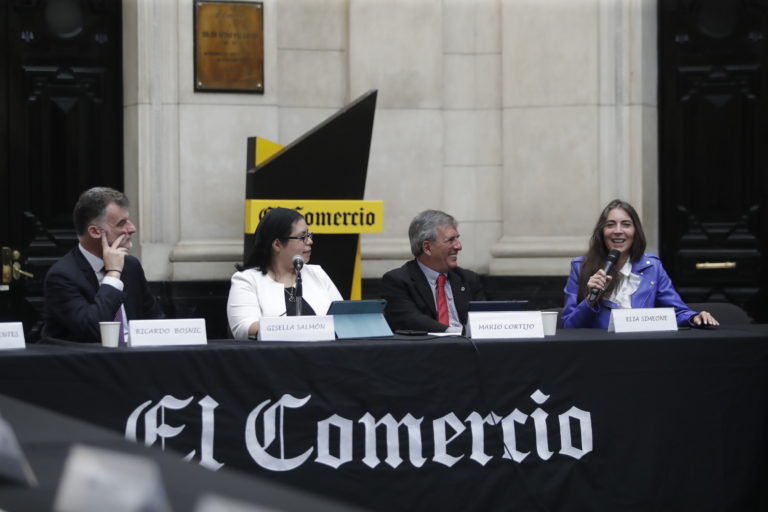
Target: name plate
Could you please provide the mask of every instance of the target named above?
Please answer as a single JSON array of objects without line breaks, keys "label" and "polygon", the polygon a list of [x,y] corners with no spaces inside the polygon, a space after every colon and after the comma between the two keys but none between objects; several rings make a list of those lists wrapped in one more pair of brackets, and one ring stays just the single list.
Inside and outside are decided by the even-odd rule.
[{"label": "name plate", "polygon": [[474,339],[503,339],[526,338],[543,338],[544,334],[542,316],[540,311],[533,311],[529,312],[468,312],[468,326],[467,335]]},{"label": "name plate", "polygon": [[25,349],[25,340],[23,328],[23,324],[20,322],[8,322],[6,323],[0,323],[0,349]]},{"label": "name plate", "polygon": [[130,347],[153,346],[206,345],[207,341],[205,318],[192,318],[190,319],[133,320],[129,321],[130,338]]},{"label": "name plate", "polygon": [[334,320],[332,316],[282,316],[280,317],[262,317],[259,324],[258,339],[262,341],[324,341],[335,340]]},{"label": "name plate", "polygon": [[608,332],[614,332],[618,333],[633,332],[678,331],[677,321],[674,308],[632,308],[630,309],[613,309],[611,315],[608,328]]}]

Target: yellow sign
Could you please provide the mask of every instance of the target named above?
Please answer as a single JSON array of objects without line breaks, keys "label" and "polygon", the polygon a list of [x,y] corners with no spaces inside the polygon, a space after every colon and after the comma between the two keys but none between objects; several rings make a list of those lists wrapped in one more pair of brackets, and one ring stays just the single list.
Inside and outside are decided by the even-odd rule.
[{"label": "yellow sign", "polygon": [[246,203],[245,214],[245,234],[253,234],[261,218],[272,208],[281,207],[295,209],[304,216],[310,231],[315,233],[334,234],[345,234],[378,233],[383,231],[383,201],[377,200],[334,200],[248,199]]}]

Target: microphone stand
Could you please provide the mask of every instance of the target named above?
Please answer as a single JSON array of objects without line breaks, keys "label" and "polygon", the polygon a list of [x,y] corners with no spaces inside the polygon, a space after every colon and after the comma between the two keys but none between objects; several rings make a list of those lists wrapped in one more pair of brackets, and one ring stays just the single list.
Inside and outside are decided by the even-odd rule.
[{"label": "microphone stand", "polygon": [[296,294],[295,298],[296,302],[296,316],[302,316],[302,292],[303,294],[302,286],[302,282],[301,271],[297,269],[296,276]]}]

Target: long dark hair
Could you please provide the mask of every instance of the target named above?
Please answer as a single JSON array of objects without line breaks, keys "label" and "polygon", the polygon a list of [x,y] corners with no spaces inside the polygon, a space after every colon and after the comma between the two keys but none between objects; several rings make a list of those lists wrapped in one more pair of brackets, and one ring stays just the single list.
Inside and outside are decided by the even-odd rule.
[{"label": "long dark hair", "polygon": [[267,274],[272,262],[272,244],[275,239],[281,239],[291,236],[294,222],[304,218],[297,210],[278,207],[270,210],[262,217],[256,229],[253,251],[247,261],[242,265],[235,265],[238,271],[253,268],[259,269],[263,274]]},{"label": "long dark hair", "polygon": [[[642,257],[646,248],[646,240],[640,219],[635,209],[627,202],[615,198],[604,208],[595,226],[590,239],[588,250],[584,257],[579,277],[579,284],[578,301],[583,300],[588,294],[587,283],[590,277],[599,269],[603,267],[608,251],[605,242],[603,232],[609,215],[611,211],[618,208],[626,212],[630,217],[634,225],[635,231],[632,245],[630,249],[629,258],[631,262],[636,262]],[[622,277],[616,265],[611,273],[612,279],[603,293],[603,297],[609,297],[613,291],[620,284]]]}]

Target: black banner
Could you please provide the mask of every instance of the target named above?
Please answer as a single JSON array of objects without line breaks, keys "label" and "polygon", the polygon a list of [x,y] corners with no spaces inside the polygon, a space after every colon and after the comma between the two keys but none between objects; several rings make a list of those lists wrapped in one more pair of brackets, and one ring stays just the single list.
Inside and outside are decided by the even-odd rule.
[{"label": "black banner", "polygon": [[123,432],[141,443],[170,449],[207,467],[239,469],[375,510],[764,510],[768,504],[768,444],[768,327],[753,326],[739,330],[681,331],[677,333],[610,335],[602,331],[572,330],[541,341],[474,341],[463,338],[370,340],[318,343],[213,342],[209,346],[180,349],[104,349],[100,347],[30,347],[26,351],[0,354],[0,392]]}]

